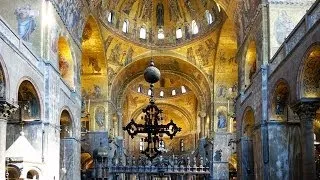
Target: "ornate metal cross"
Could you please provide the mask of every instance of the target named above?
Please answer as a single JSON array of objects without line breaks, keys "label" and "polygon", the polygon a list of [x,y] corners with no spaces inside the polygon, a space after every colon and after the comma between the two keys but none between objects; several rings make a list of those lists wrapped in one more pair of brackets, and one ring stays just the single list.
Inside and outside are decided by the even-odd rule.
[{"label": "ornate metal cross", "polygon": [[171,120],[168,124],[164,125],[162,123],[163,120],[162,115],[163,110],[160,109],[156,106],[154,98],[153,89],[154,85],[153,84],[160,80],[160,71],[155,67],[153,62],[151,60],[150,66],[145,70],[144,75],[146,81],[150,83],[150,88],[151,92],[149,104],[143,111],[144,116],[140,118],[146,122],[143,124],[137,124],[133,119],[126,125],[128,126],[123,127],[123,130],[127,131],[129,135],[133,138],[138,134],[145,134],[148,136],[144,138],[144,142],[149,143],[145,150],[141,151],[141,153],[146,155],[150,160],[154,159],[157,156],[163,152],[159,148],[159,143],[165,133],[167,135],[172,139],[176,134],[176,133],[181,131],[181,128],[179,127]]}]

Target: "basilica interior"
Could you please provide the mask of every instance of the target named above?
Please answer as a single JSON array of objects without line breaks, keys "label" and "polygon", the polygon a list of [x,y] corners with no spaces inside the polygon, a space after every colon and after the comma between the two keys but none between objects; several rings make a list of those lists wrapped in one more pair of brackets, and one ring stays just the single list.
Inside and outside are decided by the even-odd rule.
[{"label": "basilica interior", "polygon": [[170,180],[227,180],[231,179],[246,180],[320,180],[320,0],[1,0],[0,11],[0,180]]}]

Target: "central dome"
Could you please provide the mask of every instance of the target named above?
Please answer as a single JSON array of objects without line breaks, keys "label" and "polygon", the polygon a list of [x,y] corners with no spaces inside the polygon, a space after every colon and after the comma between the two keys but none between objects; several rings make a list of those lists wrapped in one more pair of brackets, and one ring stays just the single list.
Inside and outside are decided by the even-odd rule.
[{"label": "central dome", "polygon": [[100,17],[105,27],[123,38],[131,41],[145,47],[169,48],[183,45],[201,37],[205,36],[217,28],[221,27],[223,14],[220,9],[220,6],[212,0],[147,0],[114,0],[110,1],[103,1],[102,6],[100,9]]}]

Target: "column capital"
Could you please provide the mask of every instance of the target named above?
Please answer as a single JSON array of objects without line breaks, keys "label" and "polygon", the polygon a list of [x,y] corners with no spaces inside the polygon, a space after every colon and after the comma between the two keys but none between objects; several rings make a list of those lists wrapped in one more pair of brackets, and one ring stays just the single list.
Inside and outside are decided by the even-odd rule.
[{"label": "column capital", "polygon": [[314,120],[315,116],[316,116],[316,112],[320,106],[320,102],[312,102],[305,101],[307,102],[300,102],[292,106],[292,110],[299,116],[300,120]]},{"label": "column capital", "polygon": [[4,119],[7,120],[13,112],[14,112],[19,108],[5,101],[1,101],[3,102],[0,102],[0,119]]},{"label": "column capital", "polygon": [[206,116],[206,112],[205,111],[201,111],[197,114],[202,118],[204,118]]}]

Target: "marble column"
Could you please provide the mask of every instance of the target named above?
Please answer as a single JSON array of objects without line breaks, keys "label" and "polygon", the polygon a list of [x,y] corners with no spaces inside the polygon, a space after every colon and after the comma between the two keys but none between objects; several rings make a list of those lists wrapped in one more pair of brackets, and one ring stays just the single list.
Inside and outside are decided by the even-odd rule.
[{"label": "marble column", "polygon": [[1,102],[0,105],[0,179],[5,179],[5,160],[6,142],[6,134],[7,121],[10,116],[16,109],[15,107],[11,105],[6,102]]},{"label": "marble column", "polygon": [[202,111],[203,112],[199,112],[200,120],[201,129],[200,130],[200,138],[204,138],[205,136],[205,128],[206,120],[205,122],[206,113]]},{"label": "marble column", "polygon": [[304,180],[308,180],[315,179],[315,165],[314,156],[315,158],[314,151],[314,138],[313,121],[316,115],[316,112],[319,106],[319,103],[307,102],[301,102],[294,106],[293,109],[296,112],[300,119],[301,127],[301,132],[302,138],[301,136],[302,144],[302,166],[303,178]]},{"label": "marble column", "polygon": [[119,137],[123,137],[123,130],[124,132],[123,128],[124,124],[123,126],[123,117],[122,112],[117,112],[118,124],[118,135]]}]

